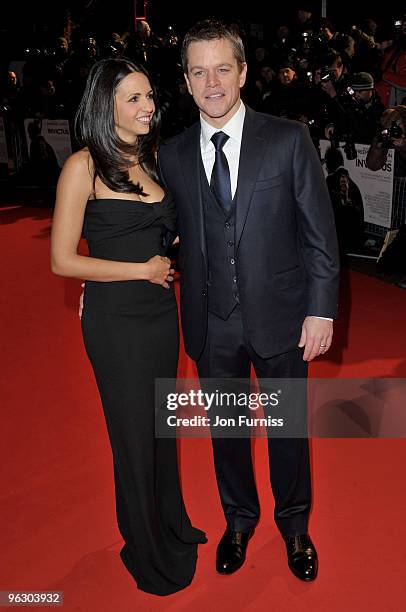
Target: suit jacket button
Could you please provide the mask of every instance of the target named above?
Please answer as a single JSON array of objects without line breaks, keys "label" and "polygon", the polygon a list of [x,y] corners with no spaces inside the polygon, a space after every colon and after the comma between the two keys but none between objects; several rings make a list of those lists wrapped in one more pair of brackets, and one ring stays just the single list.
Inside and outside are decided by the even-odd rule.
[{"label": "suit jacket button", "polygon": [[202,292],[202,296],[205,297],[207,296],[207,293],[204,289]]}]

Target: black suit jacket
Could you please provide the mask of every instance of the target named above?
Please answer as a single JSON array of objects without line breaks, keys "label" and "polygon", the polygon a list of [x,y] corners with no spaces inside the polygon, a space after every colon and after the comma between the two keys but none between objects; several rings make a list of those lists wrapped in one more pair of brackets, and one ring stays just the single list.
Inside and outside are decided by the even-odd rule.
[{"label": "black suit jacket", "polygon": [[[339,271],[337,242],[332,208],[321,166],[307,128],[304,124],[257,113],[247,107],[242,137],[236,197],[236,267],[242,314],[247,335],[253,347],[260,356],[266,358],[289,351],[297,346],[305,316],[312,315],[335,318]],[[181,288],[181,317],[186,351],[196,361],[204,348],[207,328],[207,288],[208,270],[200,175],[200,122],[162,146],[159,155],[159,163],[162,179],[174,197],[179,216]]]}]

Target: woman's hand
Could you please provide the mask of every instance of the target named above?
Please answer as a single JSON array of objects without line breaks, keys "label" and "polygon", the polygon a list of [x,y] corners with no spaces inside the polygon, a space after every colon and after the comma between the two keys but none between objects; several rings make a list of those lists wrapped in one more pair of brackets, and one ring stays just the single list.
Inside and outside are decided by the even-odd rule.
[{"label": "woman's hand", "polygon": [[170,286],[169,283],[173,281],[173,277],[175,270],[171,266],[171,262],[169,258],[157,255],[150,259],[146,262],[148,273],[147,280],[152,283],[161,285],[168,290]]}]

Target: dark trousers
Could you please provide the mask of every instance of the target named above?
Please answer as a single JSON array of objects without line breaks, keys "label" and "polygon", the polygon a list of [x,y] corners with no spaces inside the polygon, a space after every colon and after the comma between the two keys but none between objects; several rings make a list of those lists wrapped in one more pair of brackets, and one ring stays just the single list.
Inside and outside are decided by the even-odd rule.
[{"label": "dark trousers", "polygon": [[[265,360],[257,355],[245,337],[240,307],[238,305],[225,322],[210,312],[208,319],[208,329],[205,347],[197,365],[200,378],[232,378],[249,379],[251,363],[258,378],[307,378],[307,363],[303,361],[303,350],[297,349]],[[268,438],[268,443],[271,485],[275,501],[274,519],[283,536],[301,534],[307,531],[308,519],[311,502],[311,490],[308,439],[304,437],[298,438]],[[253,470],[250,438],[228,438],[212,437],[214,460],[218,487],[228,529],[245,532],[254,528],[258,522],[260,510]]]}]

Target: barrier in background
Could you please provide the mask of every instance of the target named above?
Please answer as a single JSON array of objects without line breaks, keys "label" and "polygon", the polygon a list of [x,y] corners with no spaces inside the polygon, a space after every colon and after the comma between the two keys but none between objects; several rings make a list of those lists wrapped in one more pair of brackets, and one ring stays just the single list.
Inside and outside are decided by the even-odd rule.
[{"label": "barrier in background", "polygon": [[[389,230],[398,229],[405,221],[405,209],[406,203],[404,179],[394,178],[394,149],[389,149],[386,163],[381,170],[371,171],[366,166],[366,158],[370,145],[354,144],[357,155],[356,159],[347,160],[344,150],[344,143],[339,143],[343,158],[343,166],[348,171],[350,179],[356,184],[361,195],[364,213],[365,232],[373,236],[384,237]],[[326,140],[320,140],[320,150],[323,167],[326,177],[328,176],[325,161],[325,154],[331,143]]]}]

